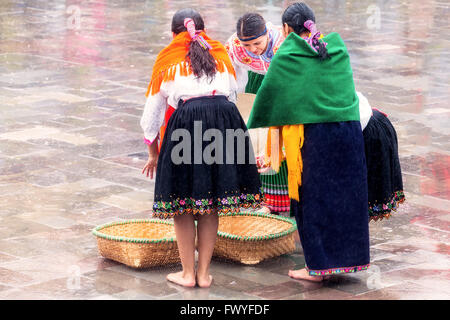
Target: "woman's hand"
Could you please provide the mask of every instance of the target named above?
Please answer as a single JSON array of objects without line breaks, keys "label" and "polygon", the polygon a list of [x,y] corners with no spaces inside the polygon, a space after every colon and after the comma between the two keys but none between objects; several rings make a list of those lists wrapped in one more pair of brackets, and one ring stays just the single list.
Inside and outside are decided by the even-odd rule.
[{"label": "woman's hand", "polygon": [[142,171],[142,174],[146,174],[148,178],[150,175],[150,179],[153,179],[154,175],[154,171],[156,173],[157,164],[158,160],[158,156],[159,156],[157,147],[157,143],[155,140],[155,142],[148,146],[149,151],[149,155],[148,160],[144,167]]}]

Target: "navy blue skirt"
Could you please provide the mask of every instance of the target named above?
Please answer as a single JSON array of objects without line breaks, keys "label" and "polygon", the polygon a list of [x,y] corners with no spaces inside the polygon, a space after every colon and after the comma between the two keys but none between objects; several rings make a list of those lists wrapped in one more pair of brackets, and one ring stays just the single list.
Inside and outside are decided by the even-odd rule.
[{"label": "navy blue skirt", "polygon": [[302,185],[299,189],[300,202],[291,199],[291,214],[295,216],[309,274],[317,276],[360,271],[368,268],[370,261],[369,235],[368,197],[367,173],[364,146],[364,142],[360,123],[355,121],[314,124],[305,124],[305,141],[301,151],[304,165],[302,176]]}]

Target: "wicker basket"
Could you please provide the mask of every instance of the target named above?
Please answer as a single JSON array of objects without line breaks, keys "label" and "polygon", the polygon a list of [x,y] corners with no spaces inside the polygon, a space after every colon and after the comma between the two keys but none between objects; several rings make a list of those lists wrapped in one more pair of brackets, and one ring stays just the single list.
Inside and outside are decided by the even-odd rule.
[{"label": "wicker basket", "polygon": [[242,212],[235,214],[221,214],[219,220],[219,229],[218,236],[214,250],[214,256],[220,258],[231,260],[250,265],[259,263],[263,260],[279,256],[283,254],[292,253],[295,249],[295,245],[294,232],[297,230],[295,221],[289,218],[278,216],[271,214],[252,212]]},{"label": "wicker basket", "polygon": [[98,227],[93,230],[93,234],[97,237],[98,248],[101,255],[106,258],[119,262],[134,268],[146,268],[177,263],[180,261],[173,223],[162,220],[150,219],[152,220],[133,220],[110,223]]}]

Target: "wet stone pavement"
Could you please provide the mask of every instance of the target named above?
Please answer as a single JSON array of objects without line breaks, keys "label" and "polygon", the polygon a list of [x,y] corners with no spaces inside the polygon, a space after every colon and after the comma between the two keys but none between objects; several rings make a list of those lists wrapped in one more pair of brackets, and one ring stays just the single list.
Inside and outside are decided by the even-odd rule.
[{"label": "wet stone pavement", "polygon": [[370,224],[371,268],[365,272],[338,276],[321,284],[290,280],[287,274],[288,269],[304,267],[304,259],[299,244],[295,253],[249,266],[214,260],[211,268],[215,281],[211,289],[185,289],[165,282],[166,273],[180,269],[176,266],[138,271],[100,257],[91,229],[98,225],[113,221],[150,217],[154,183],[140,173],[147,156],[139,123],[145,100],[145,92],[156,55],[170,40],[170,19],[177,9],[189,6],[200,8],[211,36],[224,42],[233,31],[236,20],[243,13],[256,10],[278,25],[285,1],[153,1],[97,0],[93,1],[7,0],[0,4],[0,299],[375,299],[450,299],[450,191],[449,52],[449,5],[447,1],[363,1],[316,1],[310,4],[315,10],[319,28],[323,33],[339,31],[349,48],[357,89],[365,94],[373,106],[387,112],[397,131],[407,200],[390,219]]}]

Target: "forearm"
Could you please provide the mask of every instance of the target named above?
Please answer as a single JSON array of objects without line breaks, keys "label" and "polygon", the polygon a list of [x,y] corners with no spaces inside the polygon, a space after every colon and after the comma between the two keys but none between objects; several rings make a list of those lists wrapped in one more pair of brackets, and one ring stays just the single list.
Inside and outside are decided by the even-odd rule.
[{"label": "forearm", "polygon": [[156,95],[148,97],[145,105],[143,114],[140,121],[141,128],[142,128],[144,133],[145,143],[149,145],[154,144],[157,139],[160,129],[164,122],[164,119],[167,106],[167,102],[160,92]]},{"label": "forearm", "polygon": [[153,179],[154,173],[154,169],[155,171],[157,167],[158,157],[158,146],[157,141],[152,142],[154,143],[148,145],[148,150],[149,154],[148,159],[143,169],[142,173],[145,174],[152,179]]},{"label": "forearm", "polygon": [[158,154],[158,143],[156,139],[155,140],[152,144],[148,145],[147,144],[148,148],[149,157],[152,156],[157,156]]}]

